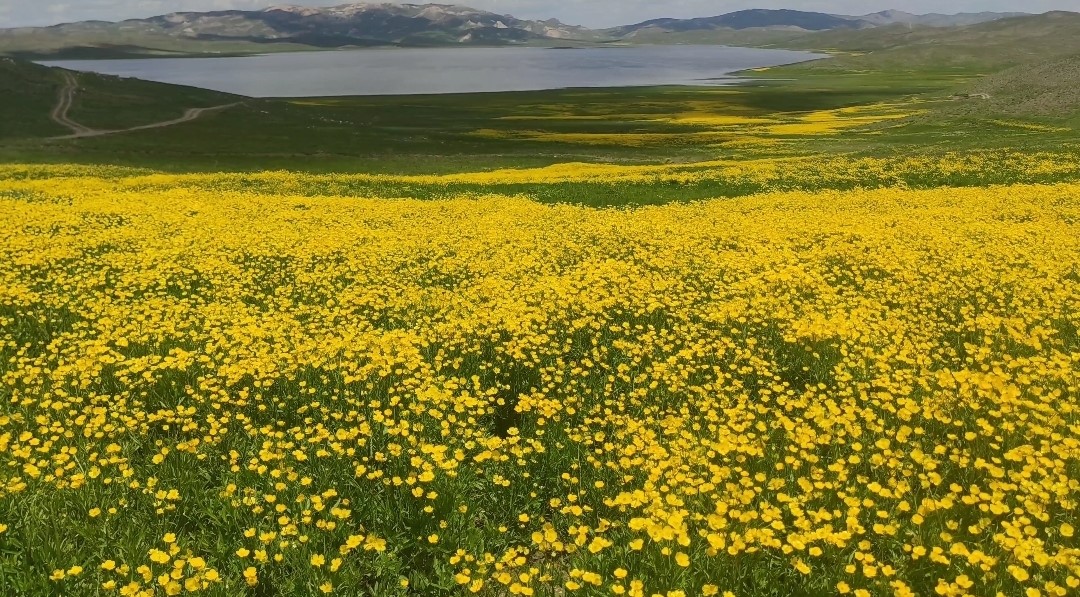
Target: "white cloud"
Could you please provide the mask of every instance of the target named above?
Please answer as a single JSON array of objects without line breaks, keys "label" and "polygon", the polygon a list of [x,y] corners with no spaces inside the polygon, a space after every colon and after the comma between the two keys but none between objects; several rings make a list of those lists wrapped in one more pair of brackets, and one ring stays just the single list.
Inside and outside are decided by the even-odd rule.
[{"label": "white cloud", "polygon": [[[944,4],[939,0],[670,0],[663,2],[652,0],[458,0],[463,4],[496,12],[512,14],[521,18],[558,18],[569,23],[596,26],[627,24],[651,18],[709,16],[747,8],[782,8],[850,14],[861,14],[892,8],[920,13],[939,12],[1015,11],[1038,12],[1053,10],[1080,10],[1080,0],[957,0]],[[44,25],[88,19],[118,20],[125,18],[146,17],[172,12],[238,9],[247,10],[261,8],[277,2],[286,2],[314,6],[335,3],[331,0],[82,0],[75,2],[56,0],[0,0],[0,22],[9,25]],[[449,3],[454,0],[432,0]]]}]

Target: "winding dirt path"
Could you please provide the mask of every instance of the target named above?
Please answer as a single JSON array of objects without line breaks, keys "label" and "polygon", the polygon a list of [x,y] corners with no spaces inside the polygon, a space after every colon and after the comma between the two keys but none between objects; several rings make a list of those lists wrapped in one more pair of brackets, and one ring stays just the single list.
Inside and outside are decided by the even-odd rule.
[{"label": "winding dirt path", "polygon": [[57,103],[50,114],[51,119],[57,123],[72,130],[71,134],[50,138],[54,139],[71,139],[111,135],[167,127],[195,120],[208,113],[227,109],[239,105],[244,102],[239,102],[204,108],[189,108],[180,118],[122,129],[111,130],[99,129],[92,129],[72,120],[68,115],[73,103],[78,84],[76,77],[73,73],[64,70],[63,74],[65,83],[60,91]]},{"label": "winding dirt path", "polygon": [[61,125],[71,129],[73,132],[72,137],[83,136],[93,133],[95,131],[72,120],[68,117],[68,113],[73,103],[75,93],[77,89],[77,82],[75,77],[72,73],[65,71],[63,75],[66,83],[60,92],[57,104],[53,109],[50,116],[54,121]]}]

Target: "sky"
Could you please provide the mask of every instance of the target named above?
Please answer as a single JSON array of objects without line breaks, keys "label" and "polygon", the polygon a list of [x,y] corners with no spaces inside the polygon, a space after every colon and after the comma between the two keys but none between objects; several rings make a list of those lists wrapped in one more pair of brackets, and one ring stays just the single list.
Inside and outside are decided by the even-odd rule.
[{"label": "sky", "polygon": [[[660,17],[684,18],[716,15],[748,8],[784,8],[840,14],[865,14],[886,9],[896,9],[914,13],[947,12],[1015,11],[1036,13],[1057,10],[1080,11],[1080,0],[952,0],[946,3],[938,0],[615,0],[410,0],[414,3],[434,2],[455,3],[527,19],[557,18],[569,24],[600,27],[629,24]],[[233,9],[248,10],[263,8],[276,2],[314,6],[321,6],[345,3],[349,0],[181,0],[0,0],[0,27],[37,26],[92,19],[111,20],[146,17],[182,11],[200,11]]]}]

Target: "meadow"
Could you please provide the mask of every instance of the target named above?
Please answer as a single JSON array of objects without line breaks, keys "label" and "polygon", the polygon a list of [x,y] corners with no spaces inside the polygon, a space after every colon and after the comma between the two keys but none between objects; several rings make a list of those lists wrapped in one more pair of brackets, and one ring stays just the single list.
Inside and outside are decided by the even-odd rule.
[{"label": "meadow", "polygon": [[[570,91],[464,97],[256,101],[184,126],[94,139],[48,140],[47,122],[0,150],[0,584],[5,595],[379,595],[571,596],[1070,595],[1080,587],[1080,161],[1073,120],[951,114],[954,72],[887,79],[851,73],[734,88]],[[88,123],[103,110],[78,105],[72,115]],[[287,131],[288,148],[258,120]]]}]

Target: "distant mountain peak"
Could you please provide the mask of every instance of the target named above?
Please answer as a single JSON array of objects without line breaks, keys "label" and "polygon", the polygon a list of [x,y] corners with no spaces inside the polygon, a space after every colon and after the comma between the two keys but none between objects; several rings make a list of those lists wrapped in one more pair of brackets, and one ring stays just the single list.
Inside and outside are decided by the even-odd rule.
[{"label": "distant mountain peak", "polygon": [[895,18],[899,18],[913,17],[918,16],[912,13],[898,10],[894,9],[889,9],[881,11],[872,14],[886,17]]},{"label": "distant mountain peak", "polygon": [[274,5],[261,10],[261,12],[272,12],[276,11],[293,13],[298,14],[317,14],[320,9],[296,5]]}]

